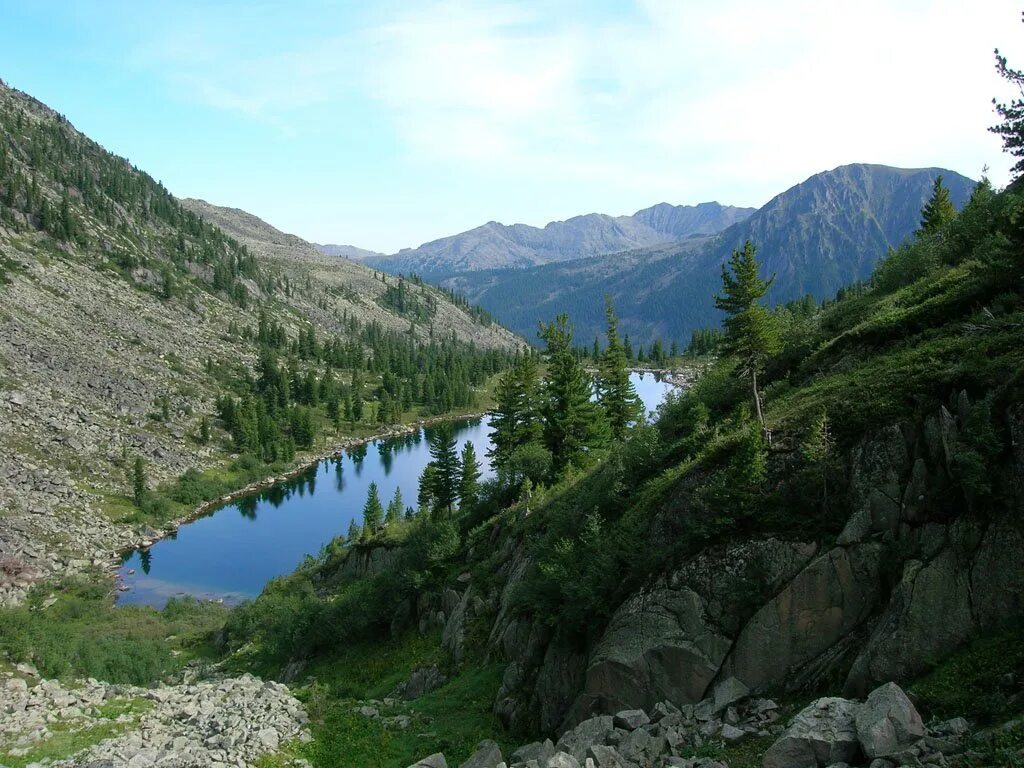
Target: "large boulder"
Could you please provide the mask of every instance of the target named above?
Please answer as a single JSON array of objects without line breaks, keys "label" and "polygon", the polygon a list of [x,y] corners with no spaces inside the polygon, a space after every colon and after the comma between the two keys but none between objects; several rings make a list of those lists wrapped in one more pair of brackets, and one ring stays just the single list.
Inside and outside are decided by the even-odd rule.
[{"label": "large boulder", "polygon": [[684,586],[674,590],[666,586],[632,596],[614,614],[605,633],[593,652],[586,674],[585,695],[590,697],[598,711],[612,712],[631,708],[648,709],[659,701],[698,702],[716,674],[731,645],[731,641],[707,621],[704,601],[696,591]]},{"label": "large boulder", "polygon": [[557,750],[572,754],[579,762],[583,763],[591,746],[606,744],[608,735],[614,726],[614,718],[606,715],[587,719],[562,735],[555,746]]},{"label": "large boulder", "polygon": [[917,710],[899,686],[890,682],[874,690],[856,711],[855,720],[858,739],[865,755],[869,758],[887,757],[904,751],[925,736],[924,724]]},{"label": "large boulder", "polygon": [[467,761],[462,764],[460,768],[496,768],[503,762],[503,758],[501,750],[498,744],[491,740],[484,740],[477,745],[474,752]]},{"label": "large boulder", "polygon": [[447,768],[447,765],[445,757],[442,753],[435,753],[418,761],[407,768]]},{"label": "large boulder", "polygon": [[800,712],[780,738],[768,749],[763,758],[763,768],[815,768],[841,763],[855,764],[861,752],[855,721],[858,704],[842,698],[830,697],[817,700]]},{"label": "large boulder", "polygon": [[777,595],[755,613],[740,634],[720,673],[721,678],[736,677],[755,692],[782,683],[798,670],[829,650],[867,619],[879,600],[881,589],[880,567],[881,544],[870,542],[845,548],[837,547],[815,559],[805,568]]}]

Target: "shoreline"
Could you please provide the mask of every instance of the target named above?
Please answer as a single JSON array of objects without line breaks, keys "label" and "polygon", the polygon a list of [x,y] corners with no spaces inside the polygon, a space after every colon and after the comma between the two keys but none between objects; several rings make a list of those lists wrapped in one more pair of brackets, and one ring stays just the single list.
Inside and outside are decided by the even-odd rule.
[{"label": "shoreline", "polygon": [[147,550],[160,541],[177,532],[179,528],[214,512],[220,507],[265,490],[275,485],[298,477],[324,461],[337,458],[345,451],[360,445],[365,445],[380,440],[409,434],[439,423],[476,420],[486,417],[490,411],[483,411],[457,415],[443,415],[419,420],[410,424],[387,427],[383,431],[359,438],[344,438],[333,443],[328,451],[300,459],[297,465],[283,473],[272,475],[253,482],[217,498],[201,503],[186,514],[172,520],[158,528],[150,528],[151,535],[141,536],[124,548],[118,550],[110,556],[106,569],[108,573],[114,580],[119,592],[120,580],[119,571],[123,563],[122,556],[141,550]]}]

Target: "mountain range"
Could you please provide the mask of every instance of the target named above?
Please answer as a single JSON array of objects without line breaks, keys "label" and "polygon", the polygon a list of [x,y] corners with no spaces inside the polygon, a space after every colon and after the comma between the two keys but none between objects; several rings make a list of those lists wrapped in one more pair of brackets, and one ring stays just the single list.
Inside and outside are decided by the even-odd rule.
[{"label": "mountain range", "polygon": [[[582,344],[603,332],[603,296],[613,296],[624,331],[643,344],[657,337],[685,342],[694,329],[718,323],[712,297],[720,282],[720,265],[748,239],[757,246],[764,272],[776,276],[768,297],[774,304],[810,294],[819,300],[833,296],[838,289],[868,277],[879,259],[914,233],[919,224],[920,210],[931,194],[935,178],[941,175],[957,208],[967,200],[976,182],[955,172],[941,168],[903,169],[880,165],[851,164],[818,174],[778,195],[761,208],[711,235],[602,255],[517,269],[481,270],[479,264],[487,259],[471,260],[478,266],[440,280],[490,311],[502,324],[532,339],[538,322],[568,311]],[[666,208],[657,206],[642,213],[653,219]],[[422,266],[409,262],[409,270],[424,270],[429,261]],[[739,217],[746,209],[724,209]]]},{"label": "mountain range", "polygon": [[[754,210],[708,202],[693,206],[677,206],[661,203],[628,216],[615,216],[593,213],[549,223],[541,228],[520,224],[506,225],[493,221],[463,233],[443,238],[388,256],[374,256],[364,259],[368,265],[393,273],[416,273],[433,279],[458,273],[497,269],[517,269],[681,241],[697,236],[713,234],[747,218]],[[319,246],[326,254],[337,250],[341,256],[346,246]]]}]

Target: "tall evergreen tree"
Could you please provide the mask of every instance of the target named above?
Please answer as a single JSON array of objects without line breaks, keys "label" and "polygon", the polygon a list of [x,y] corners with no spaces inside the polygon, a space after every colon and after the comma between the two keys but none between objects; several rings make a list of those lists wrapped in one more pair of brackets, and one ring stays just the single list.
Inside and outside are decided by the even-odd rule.
[{"label": "tall evergreen tree", "polygon": [[461,456],[461,471],[459,485],[460,506],[464,509],[469,509],[473,507],[476,501],[479,490],[479,479],[481,475],[480,463],[477,459],[473,442],[467,441],[463,448]]},{"label": "tall evergreen tree", "polygon": [[451,425],[446,423],[436,428],[431,436],[429,449],[434,469],[431,488],[435,511],[444,511],[450,514],[458,495],[458,489],[460,469],[455,437]]},{"label": "tall evergreen tree", "polygon": [[488,453],[495,467],[500,469],[504,467],[518,447],[540,440],[542,431],[539,397],[539,373],[536,359],[531,355],[526,355],[499,379],[495,395],[496,405],[492,412],[491,425],[493,429],[491,436],[492,446]]},{"label": "tall evergreen tree", "polygon": [[724,339],[721,346],[723,351],[738,358],[742,375],[750,376],[756,415],[763,430],[764,420],[757,378],[768,359],[779,351],[781,344],[776,320],[768,310],[759,303],[775,278],[760,279],[755,246],[748,240],[741,251],[734,249],[728,264],[722,266],[722,293],[714,297],[716,307],[726,313]]},{"label": "tall evergreen tree", "polygon": [[999,49],[995,49],[995,56],[997,73],[1017,90],[1020,95],[1007,103],[993,99],[994,109],[1001,119],[999,124],[988,129],[1001,137],[1004,151],[1018,159],[1012,169],[1016,181],[1024,172],[1024,71],[1013,69],[1008,66],[1006,57],[1001,55]]},{"label": "tall evergreen tree", "polygon": [[368,489],[367,498],[363,510],[364,532],[368,535],[370,535],[381,527],[384,511],[379,496],[378,488],[375,482],[371,482]]},{"label": "tall evergreen tree", "polygon": [[430,510],[433,505],[433,489],[435,481],[435,468],[432,463],[428,463],[424,468],[419,479],[417,501],[419,513],[425,512]]},{"label": "tall evergreen tree", "polygon": [[144,459],[140,456],[136,456],[133,466],[132,478],[133,498],[134,502],[137,507],[141,507],[145,498],[147,490],[147,483]]},{"label": "tall evergreen tree", "polygon": [[355,519],[351,519],[346,538],[346,542],[351,545],[360,539],[362,535],[362,529]]},{"label": "tall evergreen tree", "polygon": [[606,335],[607,343],[604,353],[600,360],[598,386],[600,395],[599,399],[614,438],[621,441],[628,425],[640,418],[642,406],[629,377],[628,363],[623,346],[618,336],[618,323],[611,296],[605,295],[605,310],[607,325]]},{"label": "tall evergreen tree", "polygon": [[607,424],[599,407],[591,400],[592,382],[573,350],[573,330],[567,315],[563,313],[550,323],[541,326],[539,334],[546,344],[547,377],[542,386],[543,441],[552,455],[555,470],[560,471],[569,465],[579,463],[588,449],[599,447],[607,440]]},{"label": "tall evergreen tree", "polygon": [[925,238],[942,232],[957,216],[957,211],[950,198],[950,191],[943,183],[943,175],[939,175],[934,179],[932,196],[922,209],[922,216],[920,226],[916,233],[919,238]]}]

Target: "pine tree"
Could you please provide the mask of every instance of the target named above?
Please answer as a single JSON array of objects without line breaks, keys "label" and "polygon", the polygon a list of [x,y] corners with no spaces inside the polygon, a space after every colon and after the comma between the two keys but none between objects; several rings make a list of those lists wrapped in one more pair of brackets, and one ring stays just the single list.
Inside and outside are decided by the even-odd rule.
[{"label": "pine tree", "polygon": [[199,430],[199,442],[202,444],[208,444],[210,437],[210,426],[208,417],[204,415],[201,419]]},{"label": "pine tree", "polygon": [[434,470],[431,489],[435,511],[445,511],[450,514],[457,498],[460,469],[455,437],[451,425],[446,423],[437,428],[431,436],[429,449]]},{"label": "pine tree", "polygon": [[384,512],[379,496],[378,488],[375,482],[371,482],[368,489],[367,498],[363,510],[363,523],[364,531],[369,535],[379,529],[382,523]]},{"label": "pine tree", "polygon": [[472,442],[467,441],[463,448],[461,456],[461,471],[459,487],[460,506],[464,509],[471,509],[475,504],[479,490],[479,479],[481,475],[481,469],[475,453],[475,448]]},{"label": "pine tree", "polygon": [[915,234],[921,239],[941,233],[957,216],[957,211],[950,198],[949,189],[943,185],[943,178],[941,174],[934,179],[932,196],[922,209],[922,215],[920,227]]},{"label": "pine tree", "polygon": [[404,502],[402,496],[401,489],[397,486],[394,495],[387,508],[385,519],[386,525],[390,527],[397,525],[401,521],[405,508]]},{"label": "pine tree", "polygon": [[433,492],[435,469],[432,463],[428,463],[422,472],[419,479],[417,501],[419,511],[424,512],[430,510],[433,504]]},{"label": "pine tree", "polygon": [[642,412],[642,405],[630,380],[625,352],[618,335],[618,320],[615,313],[611,295],[605,297],[607,328],[606,332],[607,343],[604,353],[600,360],[598,384],[601,402],[613,436],[616,440],[621,440],[629,424],[637,420]]},{"label": "pine tree", "polygon": [[1024,72],[1008,67],[1007,60],[996,48],[995,53],[996,69],[1000,76],[1017,89],[1021,95],[1007,103],[993,99],[994,108],[1002,122],[988,129],[1001,137],[1004,151],[1018,159],[1011,169],[1017,180],[1024,172]]},{"label": "pine tree", "polygon": [[776,320],[759,302],[774,280],[774,276],[766,280],[760,279],[755,246],[747,240],[742,251],[734,250],[728,265],[722,265],[722,294],[714,296],[716,307],[727,314],[725,321],[725,336],[722,346],[723,351],[738,358],[742,375],[750,375],[755,410],[760,426],[764,429],[764,419],[757,379],[767,360],[780,349],[781,344]]},{"label": "pine tree", "polygon": [[147,492],[147,483],[145,467],[145,462],[141,456],[136,456],[133,467],[132,477],[133,499],[136,506],[141,508]]},{"label": "pine tree", "polygon": [[592,383],[572,349],[573,331],[567,316],[563,313],[550,323],[541,327],[539,334],[546,344],[545,355],[549,374],[542,387],[543,441],[553,457],[554,468],[559,471],[571,464],[579,463],[587,450],[601,446],[607,439],[607,424],[599,407],[591,399]]}]

